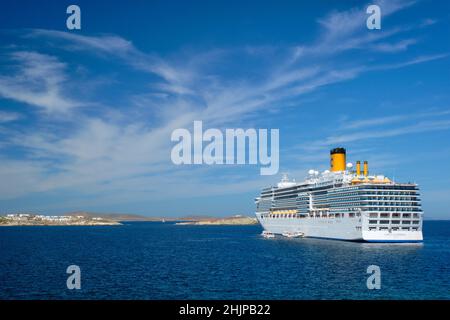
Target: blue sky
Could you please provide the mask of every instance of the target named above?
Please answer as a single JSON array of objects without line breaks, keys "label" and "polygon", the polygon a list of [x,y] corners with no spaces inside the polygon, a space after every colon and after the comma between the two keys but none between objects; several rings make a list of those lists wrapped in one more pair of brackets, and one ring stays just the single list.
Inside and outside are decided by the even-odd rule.
[{"label": "blue sky", "polygon": [[[31,211],[45,213],[60,213],[77,210],[136,213],[154,216],[253,214],[253,200],[263,186],[277,182],[280,176],[260,176],[259,166],[175,165],[170,161],[171,133],[176,128],[192,128],[193,120],[202,120],[206,128],[278,128],[280,132],[280,172],[289,172],[291,177],[301,180],[309,169],[324,170],[328,168],[329,149],[338,146],[346,147],[349,161],[369,160],[370,172],[384,174],[399,181],[420,183],[426,217],[450,219],[450,91],[450,4],[446,1],[399,1],[190,1],[135,1],[132,6],[127,1],[11,1],[2,3],[0,14],[0,212]],[[66,6],[75,3],[81,7],[82,30],[66,30]],[[366,6],[379,3],[382,13],[382,30],[366,29]]]}]

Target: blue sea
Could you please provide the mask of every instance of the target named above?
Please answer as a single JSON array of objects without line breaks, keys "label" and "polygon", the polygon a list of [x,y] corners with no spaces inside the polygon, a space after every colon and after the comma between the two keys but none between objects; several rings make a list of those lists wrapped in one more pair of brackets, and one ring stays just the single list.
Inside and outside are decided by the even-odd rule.
[{"label": "blue sea", "polygon": [[[312,239],[265,239],[260,236],[261,226],[192,226],[153,222],[125,222],[123,226],[67,227],[0,227],[0,299],[450,299],[450,221],[424,221],[424,244],[374,244]],[[78,265],[81,270],[81,290],[69,290],[66,286],[66,268],[70,265]],[[378,265],[381,271],[381,290],[369,290],[366,285],[368,265]]]}]

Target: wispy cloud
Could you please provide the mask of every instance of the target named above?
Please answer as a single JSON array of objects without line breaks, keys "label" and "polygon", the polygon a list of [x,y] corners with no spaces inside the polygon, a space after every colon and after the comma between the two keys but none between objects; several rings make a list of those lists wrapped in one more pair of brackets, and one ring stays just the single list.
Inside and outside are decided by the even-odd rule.
[{"label": "wispy cloud", "polygon": [[38,107],[47,113],[55,113],[66,112],[80,104],[65,95],[63,85],[68,80],[65,71],[66,65],[54,57],[36,52],[28,51],[20,51],[11,53],[10,59],[14,64],[15,72],[11,75],[4,75],[0,76],[0,96]]},{"label": "wispy cloud", "polygon": [[391,137],[415,133],[418,133],[431,131],[450,130],[450,119],[445,120],[440,120],[426,121],[420,122],[416,124],[399,127],[390,129],[368,130],[346,134],[338,135],[331,136],[326,139],[325,144],[329,145],[346,143],[361,140],[365,140],[377,138],[382,138]]},{"label": "wispy cloud", "polygon": [[[371,46],[374,42],[379,41],[400,33],[409,29],[409,27],[402,27],[392,28],[388,31],[372,33],[368,33],[366,27],[366,22],[367,16],[365,8],[369,5],[367,4],[344,11],[335,11],[322,18],[318,19],[318,23],[322,26],[322,32],[321,36],[315,44],[311,46],[298,46],[295,57],[299,58],[309,54],[318,55],[329,55],[356,49],[363,49]],[[382,9],[383,18],[388,18],[390,15],[414,5],[417,1],[389,1],[381,0],[370,3],[379,5]]]},{"label": "wispy cloud", "polygon": [[[416,112],[386,116],[362,118],[350,121],[346,119],[340,120],[341,125],[337,126],[333,132],[323,136],[319,139],[303,143],[296,145],[294,149],[299,149],[303,151],[302,158],[308,159],[309,156],[313,156],[320,150],[338,145],[369,146],[375,141],[384,141],[385,138],[389,138],[405,136],[413,136],[422,133],[431,132],[450,131],[450,110],[446,109],[433,109],[428,111]],[[362,153],[356,149],[353,153]]]},{"label": "wispy cloud", "polygon": [[19,113],[15,112],[0,111],[0,123],[4,123],[13,121],[17,120],[21,118],[21,116]]},{"label": "wispy cloud", "polygon": [[368,67],[368,70],[374,70],[372,71],[381,70],[389,70],[402,68],[427,62],[442,59],[449,57],[450,53],[439,53],[441,54],[424,55],[418,56],[402,62],[389,64],[381,64],[376,66]]},{"label": "wispy cloud", "polygon": [[420,23],[420,27],[427,27],[435,24],[439,22],[438,21],[437,19],[427,18],[428,19],[425,19]]},{"label": "wispy cloud", "polygon": [[394,43],[379,43],[372,46],[373,50],[381,52],[390,52],[388,53],[403,51],[407,50],[410,46],[417,43],[417,39],[407,39]]},{"label": "wispy cloud", "polygon": [[358,120],[354,120],[349,122],[345,122],[343,125],[343,129],[361,129],[359,128],[367,129],[368,127],[377,126],[387,125],[388,124],[414,120],[419,118],[436,117],[446,116],[450,115],[450,110],[443,110],[441,111],[433,111],[414,113],[403,114],[397,115],[378,117],[367,119]]},{"label": "wispy cloud", "polygon": [[58,41],[66,41],[61,45],[66,49],[72,51],[88,51],[97,54],[102,55],[107,58],[114,58],[119,59],[133,67],[139,70],[156,74],[170,83],[180,84],[181,80],[189,76],[186,72],[179,71],[168,64],[156,55],[145,53],[137,49],[132,42],[116,35],[92,36],[88,36],[53,30],[35,29],[25,35],[26,38],[49,38]]}]

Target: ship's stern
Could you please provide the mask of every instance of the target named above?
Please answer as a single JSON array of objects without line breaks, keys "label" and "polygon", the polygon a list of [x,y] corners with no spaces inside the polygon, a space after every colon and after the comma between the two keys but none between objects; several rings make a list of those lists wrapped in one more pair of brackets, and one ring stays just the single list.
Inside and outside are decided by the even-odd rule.
[{"label": "ship's stern", "polygon": [[386,230],[374,231],[363,231],[362,236],[363,240],[367,242],[374,242],[397,243],[412,243],[423,242],[423,236],[422,231],[414,231],[392,230]]},{"label": "ship's stern", "polygon": [[406,214],[402,215],[385,213],[381,214],[371,213],[367,213],[363,216],[362,227],[362,235],[363,241],[370,242],[401,243],[412,243],[423,242],[423,238],[422,227],[423,223],[422,214]]}]

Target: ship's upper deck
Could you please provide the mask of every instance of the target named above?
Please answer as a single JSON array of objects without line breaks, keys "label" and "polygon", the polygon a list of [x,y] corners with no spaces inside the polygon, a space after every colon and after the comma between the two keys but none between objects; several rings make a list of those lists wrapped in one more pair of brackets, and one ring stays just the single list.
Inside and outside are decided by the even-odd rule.
[{"label": "ship's upper deck", "polygon": [[268,195],[275,193],[278,195],[304,191],[305,190],[316,190],[324,188],[341,187],[357,185],[366,186],[370,185],[375,187],[379,186],[379,189],[386,189],[386,186],[396,187],[407,187],[417,189],[417,184],[408,182],[409,183],[403,183],[395,182],[383,175],[372,175],[364,176],[348,170],[336,172],[331,172],[326,170],[320,174],[318,171],[310,170],[307,177],[302,182],[297,182],[294,180],[289,180],[288,176],[284,174],[281,181],[277,185],[264,188],[261,193],[261,196]]},{"label": "ship's upper deck", "polygon": [[[278,217],[353,217],[367,213],[368,217],[392,215],[393,218],[403,217],[407,218],[412,217],[416,219],[411,223],[417,223],[422,214],[420,193],[416,183],[402,183],[396,182],[383,175],[369,175],[368,162],[364,160],[364,169],[361,171],[361,161],[357,162],[356,171],[351,163],[345,163],[345,149],[338,148],[331,150],[330,170],[326,170],[320,173],[315,170],[309,170],[307,175],[303,181],[299,182],[289,179],[285,173],[281,181],[273,186],[263,189],[259,197],[255,198],[256,212],[273,218]],[[402,225],[401,230],[406,230],[407,226]],[[384,219],[379,224],[384,224],[388,220]],[[420,224],[412,227],[418,230]],[[393,226],[398,221],[394,219]],[[378,230],[384,230],[385,225]],[[405,224],[412,222],[408,220]]]},{"label": "ship's upper deck", "polygon": [[260,196],[262,198],[267,198],[271,197],[280,198],[289,198],[305,192],[310,193],[316,193],[331,189],[341,188],[359,189],[398,190],[398,192],[409,192],[408,190],[418,191],[418,186],[414,183],[402,183],[396,182],[383,175],[370,175],[368,161],[364,161],[361,167],[361,161],[356,161],[356,168],[353,168],[353,163],[346,163],[346,152],[344,148],[335,148],[330,151],[330,169],[320,172],[312,169],[308,171],[308,174],[303,181],[297,182],[288,178],[287,174],[283,174],[281,181],[275,185],[263,189]]}]

